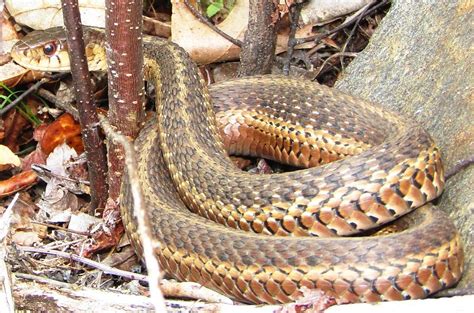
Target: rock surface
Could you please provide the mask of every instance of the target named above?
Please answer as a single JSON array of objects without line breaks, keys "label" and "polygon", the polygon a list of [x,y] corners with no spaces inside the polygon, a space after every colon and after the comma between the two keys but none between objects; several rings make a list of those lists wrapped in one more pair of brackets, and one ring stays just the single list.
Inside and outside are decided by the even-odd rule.
[{"label": "rock surface", "polygon": [[[398,1],[393,2],[391,9],[372,38],[369,45],[350,65],[336,87],[354,95],[377,102],[403,115],[414,119],[420,123],[428,130],[443,152],[447,172],[460,160],[474,156],[474,67],[472,57],[474,46],[474,2],[468,0],[450,1]],[[457,288],[444,294],[458,293],[462,294],[474,292],[474,166],[470,166],[457,174],[447,182],[445,191],[437,206],[449,213],[462,235],[466,256],[465,273]]]}]

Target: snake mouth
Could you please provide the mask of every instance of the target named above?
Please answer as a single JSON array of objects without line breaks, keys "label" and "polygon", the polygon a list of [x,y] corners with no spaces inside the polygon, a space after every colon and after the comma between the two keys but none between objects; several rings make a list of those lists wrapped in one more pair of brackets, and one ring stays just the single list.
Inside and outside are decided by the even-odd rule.
[{"label": "snake mouth", "polygon": [[61,72],[69,72],[70,68],[69,59],[67,51],[59,50],[61,51],[56,51],[53,55],[49,56],[45,55],[41,52],[42,48],[40,47],[33,47],[35,48],[28,47],[21,41],[16,44],[13,47],[10,54],[14,62],[23,67],[32,70],[38,71]]}]

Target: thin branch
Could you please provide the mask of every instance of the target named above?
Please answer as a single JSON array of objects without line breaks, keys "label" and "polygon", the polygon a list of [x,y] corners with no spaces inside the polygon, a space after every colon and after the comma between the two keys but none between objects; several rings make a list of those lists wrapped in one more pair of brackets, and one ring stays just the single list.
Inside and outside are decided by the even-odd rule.
[{"label": "thin branch", "polygon": [[17,246],[17,248],[20,252],[31,253],[38,253],[58,256],[59,257],[66,258],[76,262],[79,262],[93,268],[98,269],[102,271],[107,274],[113,275],[133,280],[140,280],[138,281],[148,282],[147,276],[143,275],[134,273],[122,270],[115,268],[109,266],[78,255],[61,251],[34,247],[22,246]]},{"label": "thin branch", "polygon": [[148,273],[148,279],[152,301],[153,301],[158,312],[165,312],[165,306],[162,293],[158,286],[161,279],[159,264],[154,254],[154,246],[151,237],[151,229],[149,223],[149,219],[147,219],[144,204],[145,203],[137,172],[137,167],[134,147],[130,142],[128,138],[116,132],[105,117],[101,117],[100,123],[107,137],[111,140],[122,145],[125,153],[125,164],[129,178],[131,191],[133,199],[133,210],[138,222],[138,230],[143,248],[143,253]]},{"label": "thin branch", "polygon": [[290,64],[292,57],[297,41],[295,37],[298,25],[299,18],[304,2],[297,2],[289,8],[290,29],[288,41],[287,57],[285,59],[283,67],[283,75],[288,76],[290,71]]},{"label": "thin branch", "polygon": [[382,6],[388,3],[388,0],[384,0],[366,11],[365,12],[365,7],[359,10],[347,19],[341,24],[333,29],[322,34],[307,37],[298,39],[296,39],[297,45],[305,43],[311,41],[317,43],[321,40],[353,24],[358,20],[361,13],[364,17],[369,15]]},{"label": "thin branch", "polygon": [[338,57],[356,57],[357,55],[357,53],[347,52],[343,53],[339,52],[337,52],[325,59],[321,66],[319,68],[315,73],[314,78],[316,78],[319,76],[326,65],[330,60],[335,58]]},{"label": "thin branch", "polygon": [[449,170],[447,172],[445,176],[445,180],[448,180],[465,168],[466,168],[471,165],[474,164],[474,156],[471,156],[471,157],[459,161],[455,163],[455,165]]},{"label": "thin branch", "polygon": [[[342,48],[341,53],[345,53],[348,44],[350,40],[354,34],[361,21],[363,17],[365,17],[367,12],[372,5],[376,1],[372,1],[374,2],[369,3],[362,8],[361,8],[359,16],[355,22],[353,27],[352,27],[351,31],[346,40]],[[345,66],[344,68],[343,56],[340,57],[340,62],[342,71],[344,71]]]},{"label": "thin branch", "polygon": [[58,225],[40,222],[38,221],[31,221],[32,224],[35,224],[45,226],[49,228],[51,228],[78,235],[88,237],[90,236],[90,233],[86,232],[83,232],[69,229]]},{"label": "thin branch", "polygon": [[15,306],[12,289],[11,276],[9,269],[5,261],[7,255],[6,242],[6,238],[9,232],[10,228],[11,221],[13,214],[13,209],[19,197],[19,193],[16,193],[12,200],[0,218],[0,283],[1,287],[0,290],[2,290],[1,296],[0,303],[6,312],[13,313],[15,310]]},{"label": "thin branch", "polygon": [[62,0],[63,13],[64,23],[66,27],[68,50],[70,60],[72,77],[75,85],[74,91],[79,112],[79,121],[81,126],[88,166],[91,195],[90,212],[92,213],[98,207],[102,208],[105,207],[108,193],[106,184],[107,162],[104,144],[98,129],[94,125],[98,124],[98,117],[92,93],[91,81],[88,68],[87,60],[85,56],[85,46],[83,38],[82,24],[77,0]]},{"label": "thin branch", "polygon": [[49,286],[53,286],[61,288],[73,288],[73,285],[68,283],[62,282],[44,277],[31,274],[21,273],[14,273],[15,278],[19,278],[27,280],[35,281],[41,283],[48,284]]},{"label": "thin branch", "polygon": [[190,0],[184,0],[184,2],[193,15],[203,23],[207,25],[209,27],[214,31],[235,45],[239,47],[243,47],[243,43],[239,40],[235,38],[232,37],[221,30],[213,24],[198,11],[189,1]]},{"label": "thin branch", "polygon": [[75,120],[79,120],[79,113],[77,108],[75,107],[70,103],[65,102],[61,100],[55,95],[49,91],[43,88],[39,88],[37,92],[37,94],[48,101],[52,103],[57,107],[69,113],[73,116]]},{"label": "thin branch", "polygon": [[0,117],[12,108],[16,106],[18,104],[27,96],[32,93],[36,91],[45,83],[49,82],[53,80],[61,79],[63,77],[67,75],[67,73],[59,73],[47,78],[43,78],[31,86],[24,92],[13,101],[0,110]]}]

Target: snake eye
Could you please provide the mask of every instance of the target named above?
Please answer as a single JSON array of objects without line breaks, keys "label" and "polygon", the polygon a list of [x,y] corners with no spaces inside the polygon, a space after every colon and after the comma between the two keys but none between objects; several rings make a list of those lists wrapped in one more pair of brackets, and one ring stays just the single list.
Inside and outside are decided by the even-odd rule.
[{"label": "snake eye", "polygon": [[57,49],[57,46],[55,42],[51,42],[46,44],[43,46],[43,51],[46,55],[50,56],[54,55]]}]

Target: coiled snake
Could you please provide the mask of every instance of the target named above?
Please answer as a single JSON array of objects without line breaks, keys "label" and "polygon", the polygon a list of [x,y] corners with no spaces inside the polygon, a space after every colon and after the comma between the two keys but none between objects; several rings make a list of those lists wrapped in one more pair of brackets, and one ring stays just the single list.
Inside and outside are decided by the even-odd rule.
[{"label": "coiled snake", "polygon": [[[444,184],[444,175],[439,152],[429,135],[418,126],[372,104],[314,83],[275,76],[245,78],[211,86],[209,94],[196,68],[183,49],[167,41],[145,39],[144,46],[146,79],[155,84],[157,92],[157,119],[146,125],[136,140],[140,184],[145,195],[148,218],[153,222],[153,236],[157,243],[156,253],[163,269],[177,279],[198,282],[243,302],[262,303],[290,302],[301,296],[303,287],[320,290],[345,302],[395,300],[421,298],[453,285],[460,279],[463,265],[463,253],[458,233],[443,212],[426,203],[441,194]],[[41,33],[30,33],[12,49],[12,55],[17,63],[34,69],[56,71],[68,69],[67,45],[61,28]],[[280,174],[254,175],[236,169],[223,148],[234,154],[259,155],[293,165],[313,168]],[[85,37],[91,70],[99,70],[105,67],[102,33],[86,28]],[[125,175],[121,200],[123,220],[136,249],[140,253],[140,241],[136,232],[129,183]],[[349,235],[382,225],[404,215],[397,223],[407,228],[400,232],[381,236],[340,238],[335,235]],[[187,207],[200,215],[191,215]],[[211,102],[215,107],[219,129]]]}]

